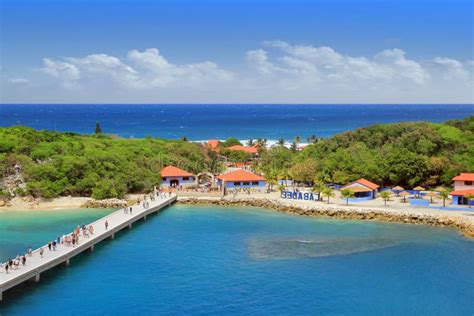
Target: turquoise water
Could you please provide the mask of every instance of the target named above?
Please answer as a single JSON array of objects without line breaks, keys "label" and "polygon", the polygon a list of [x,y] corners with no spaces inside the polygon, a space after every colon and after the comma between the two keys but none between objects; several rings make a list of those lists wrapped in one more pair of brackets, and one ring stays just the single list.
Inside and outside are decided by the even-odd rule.
[{"label": "turquoise water", "polygon": [[[93,253],[86,253],[72,260],[71,266],[58,268],[43,276],[40,284],[29,284],[8,292],[0,309],[1,315],[25,315],[84,314],[107,315],[152,314],[252,314],[260,315],[277,314],[291,315],[308,314],[355,314],[364,315],[401,314],[472,315],[474,311],[474,243],[462,237],[454,230],[410,225],[328,220],[293,216],[256,208],[215,207],[175,205],[157,216],[153,216],[116,236],[115,240],[102,242]],[[53,225],[36,232],[39,237],[55,235],[57,229]],[[8,227],[27,225],[34,232],[36,224],[29,219],[25,225],[22,219],[17,218]],[[16,241],[7,241],[2,235],[2,246]]]},{"label": "turquoise water", "polygon": [[5,211],[0,212],[0,261],[5,261],[9,258],[14,257],[18,254],[24,254],[30,245],[35,249],[45,244],[50,240],[56,239],[60,235],[71,232],[77,225],[86,224],[94,221],[108,214],[114,210],[111,209],[70,209],[66,210]]}]

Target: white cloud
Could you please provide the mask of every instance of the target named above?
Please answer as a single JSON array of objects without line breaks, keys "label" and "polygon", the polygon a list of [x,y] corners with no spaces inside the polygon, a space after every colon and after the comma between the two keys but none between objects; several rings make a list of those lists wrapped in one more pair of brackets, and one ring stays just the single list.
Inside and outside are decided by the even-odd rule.
[{"label": "white cloud", "polygon": [[9,78],[7,79],[9,83],[16,84],[25,84],[29,83],[29,80],[24,78]]},{"label": "white cloud", "polygon": [[[105,54],[91,54],[84,57],[44,58],[41,70],[52,80],[12,76],[2,82],[30,83],[28,87],[40,94],[39,102],[224,102],[302,102],[313,103],[336,102],[366,102],[370,103],[383,102],[474,102],[473,90],[473,60],[463,62],[447,57],[438,57],[431,60],[410,58],[405,51],[397,48],[384,50],[372,56],[354,56],[340,52],[331,47],[305,44],[293,44],[280,40],[263,42],[263,46],[245,52],[244,59],[248,67],[235,66],[233,70],[222,68],[212,61],[205,61],[193,63],[172,63],[156,48],[129,51],[124,57],[113,56]],[[24,93],[17,89],[11,89],[6,92],[9,101],[19,100]],[[58,83],[67,90],[53,89]],[[49,84],[48,89],[40,89],[42,84]],[[49,91],[44,96],[41,91]]]}]

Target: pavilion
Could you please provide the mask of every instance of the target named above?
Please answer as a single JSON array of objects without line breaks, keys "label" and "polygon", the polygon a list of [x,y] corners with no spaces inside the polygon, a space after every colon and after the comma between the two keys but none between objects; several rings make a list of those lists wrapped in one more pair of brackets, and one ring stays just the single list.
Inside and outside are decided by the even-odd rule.
[{"label": "pavilion", "polygon": [[350,188],[354,193],[355,197],[354,201],[359,201],[375,199],[377,197],[377,193],[380,186],[370,181],[363,178],[362,178],[358,180],[357,180],[342,187],[341,186],[341,190],[343,189]]},{"label": "pavilion", "polygon": [[222,188],[228,189],[243,188],[253,188],[261,190],[265,190],[264,189],[266,185],[266,180],[265,178],[255,174],[254,173],[239,169],[239,170],[234,171],[219,175],[217,178],[217,185]]},{"label": "pavilion", "polygon": [[172,187],[187,186],[195,184],[195,177],[193,174],[174,166],[167,166],[161,170],[161,186],[168,187]]}]

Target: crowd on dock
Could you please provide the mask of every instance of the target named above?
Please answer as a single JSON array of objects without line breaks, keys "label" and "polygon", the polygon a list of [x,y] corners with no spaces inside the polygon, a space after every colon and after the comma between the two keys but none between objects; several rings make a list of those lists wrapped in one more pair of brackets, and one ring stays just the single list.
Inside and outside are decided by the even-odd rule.
[{"label": "crowd on dock", "polygon": [[[17,255],[14,259],[10,258],[5,262],[0,265],[0,271],[7,274],[12,271],[21,269],[21,267],[26,265],[27,258],[38,255],[42,258],[44,258],[48,252],[55,252],[60,247],[72,247],[74,248],[79,245],[82,241],[87,239],[94,235],[95,229],[93,224],[88,225],[82,224],[84,225],[78,226],[69,234],[66,234],[59,236],[54,240],[48,241],[47,245],[41,247],[35,251],[33,251],[30,245],[25,255]],[[143,200],[137,200],[136,206],[142,206],[144,210],[150,208],[150,202],[157,200],[155,198],[164,199],[172,195],[171,190],[170,192],[166,192],[160,189],[155,189],[153,193],[143,196]],[[125,214],[133,215],[133,206],[128,206],[123,209]],[[106,218],[104,225],[105,230],[108,230],[109,224],[108,220]]]}]

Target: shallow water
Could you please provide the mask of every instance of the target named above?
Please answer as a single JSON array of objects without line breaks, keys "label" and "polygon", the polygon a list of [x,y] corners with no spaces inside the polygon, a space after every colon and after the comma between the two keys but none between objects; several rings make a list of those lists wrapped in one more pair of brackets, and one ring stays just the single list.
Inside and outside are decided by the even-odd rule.
[{"label": "shallow water", "polygon": [[[143,314],[284,314],[288,315],[311,314],[410,314],[473,315],[474,308],[474,243],[462,237],[455,230],[403,224],[330,220],[293,216],[255,208],[217,207],[176,205],[116,236],[115,240],[102,242],[93,253],[88,253],[73,259],[70,268],[62,267],[44,275],[40,284],[27,284],[5,294],[5,302],[0,308],[2,315],[104,314],[108,315]],[[21,220],[17,218],[9,227],[21,226]],[[52,236],[56,233],[54,227],[50,227]]]}]

